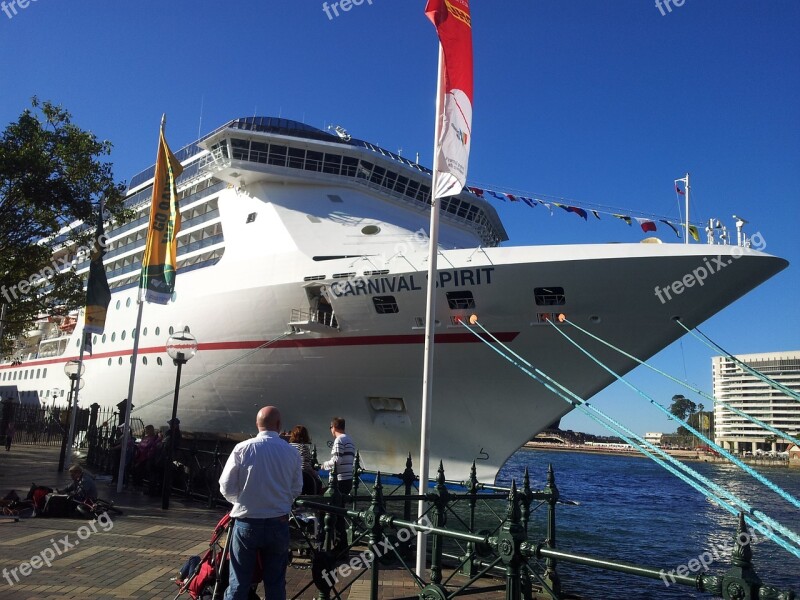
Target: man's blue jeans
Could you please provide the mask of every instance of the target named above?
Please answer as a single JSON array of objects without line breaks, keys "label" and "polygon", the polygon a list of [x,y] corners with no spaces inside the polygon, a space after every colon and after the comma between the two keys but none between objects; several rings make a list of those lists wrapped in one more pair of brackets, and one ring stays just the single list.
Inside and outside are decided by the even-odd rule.
[{"label": "man's blue jeans", "polygon": [[261,576],[264,584],[266,600],[286,600],[286,587],[285,574],[288,563],[289,541],[289,526],[287,517],[271,519],[236,519],[232,532],[229,585],[224,596],[225,600],[247,600],[251,583],[257,583],[257,578],[253,580],[256,569],[257,556],[261,556],[262,571]]}]

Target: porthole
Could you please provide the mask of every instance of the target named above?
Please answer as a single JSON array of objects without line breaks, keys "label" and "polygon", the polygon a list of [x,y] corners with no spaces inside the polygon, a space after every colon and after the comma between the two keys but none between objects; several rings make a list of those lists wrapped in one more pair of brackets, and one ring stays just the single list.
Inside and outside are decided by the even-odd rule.
[{"label": "porthole", "polygon": [[118,359],[118,364],[121,366],[123,363],[123,359],[124,358],[120,357]]},{"label": "porthole", "polygon": [[148,357],[144,356],[142,358],[142,363],[143,365],[147,365],[147,358]]},{"label": "porthole", "polygon": [[111,342],[114,342],[115,340],[116,334],[114,331],[111,336]]},{"label": "porthole", "polygon": [[44,377],[47,377],[47,368],[45,368],[44,367],[43,372],[42,376]]},{"label": "porthole", "polygon": [[76,341],[76,347],[80,347],[80,339],[79,339],[77,340]]},{"label": "porthole", "polygon": [[362,234],[367,235],[375,235],[381,232],[381,228],[376,225],[367,225],[361,229]]},{"label": "porthole", "polygon": [[155,335],[158,336],[160,335],[160,327],[156,327],[155,331]]},{"label": "porthole", "polygon": [[106,341],[106,334],[103,334],[101,339],[102,343],[105,343]]},{"label": "porthole", "polygon": [[174,333],[174,327],[170,326],[168,332],[169,330],[169,335],[173,335]]},{"label": "porthole", "polygon": [[118,300],[117,301],[115,305],[115,308],[118,310],[120,308],[121,302],[122,301]]},{"label": "porthole", "polygon": [[126,307],[130,307],[131,303],[131,299],[130,297],[126,299]]},{"label": "porthole", "polygon": [[108,366],[111,366],[112,362],[112,360],[110,357],[108,360]]},{"label": "porthole", "polygon": [[93,337],[93,345],[96,345],[98,342],[98,337],[99,336],[95,335]]},{"label": "porthole", "polygon": [[121,340],[124,340],[126,337],[126,331],[123,330],[121,333]]},{"label": "porthole", "polygon": [[142,331],[142,335],[145,336],[147,336],[147,331],[148,331],[147,327],[144,327]]},{"label": "porthole", "polygon": [[157,357],[157,365],[161,366],[163,363],[162,359],[161,357]]}]

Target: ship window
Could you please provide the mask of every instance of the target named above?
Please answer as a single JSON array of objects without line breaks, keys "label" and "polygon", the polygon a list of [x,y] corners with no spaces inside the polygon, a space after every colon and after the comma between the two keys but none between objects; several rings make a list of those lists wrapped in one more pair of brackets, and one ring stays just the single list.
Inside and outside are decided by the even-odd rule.
[{"label": "ship window", "polygon": [[407,185],[409,181],[408,177],[402,175],[398,175],[397,182],[395,186],[395,191],[400,194],[405,194]]},{"label": "ship window", "polygon": [[363,235],[375,235],[379,233],[380,233],[381,229],[379,226],[375,225],[368,225],[364,227],[363,227],[361,231]]},{"label": "ship window", "polygon": [[306,170],[315,171],[322,171],[323,153],[309,150],[307,151],[305,167]]},{"label": "ship window", "polygon": [[325,154],[323,168],[323,172],[337,175],[340,173],[342,157],[340,155],[330,154]]},{"label": "ship window", "polygon": [[386,170],[385,168],[376,165],[373,169],[372,174],[369,181],[378,185],[382,185]]},{"label": "ship window", "polygon": [[267,162],[268,154],[268,145],[265,143],[255,142],[251,142],[251,149],[250,160],[254,162],[265,163]]},{"label": "ship window", "polygon": [[332,194],[328,194],[327,196],[330,201],[335,203],[339,203],[343,202],[342,198],[338,195]]},{"label": "ship window", "polygon": [[43,377],[47,377],[47,368],[44,368],[43,371],[42,375]]},{"label": "ship window", "polygon": [[106,341],[106,334],[103,334],[102,337],[102,343],[105,343]]},{"label": "ship window", "polygon": [[564,289],[561,287],[538,287],[534,289],[534,294],[536,305],[542,306],[561,305],[565,305],[565,300]]},{"label": "ship window", "polygon": [[147,327],[144,327],[142,333],[143,336],[146,336],[147,334]]},{"label": "ship window", "polygon": [[293,148],[290,147],[288,152],[289,156],[288,167],[302,170],[305,156],[305,149]]},{"label": "ship window", "polygon": [[287,148],[286,146],[276,145],[272,144],[270,147],[269,157],[268,161],[270,165],[282,166],[286,166],[286,160]]},{"label": "ship window", "polygon": [[253,213],[249,213],[246,220],[246,224],[253,223],[256,219],[257,213],[255,212],[251,212]]},{"label": "ship window", "polygon": [[122,357],[119,357],[118,360],[118,364],[121,365],[123,364],[123,360]]},{"label": "ship window", "polygon": [[148,357],[144,356],[143,355],[142,360],[143,365],[147,365],[147,358]]},{"label": "ship window", "polygon": [[233,159],[236,160],[248,160],[249,146],[249,142],[248,140],[232,138],[231,143]]},{"label": "ship window", "polygon": [[343,168],[342,169],[342,175],[352,177],[356,176],[358,163],[358,159],[353,157],[343,156],[342,161]]},{"label": "ship window", "polygon": [[160,327],[156,327],[155,331],[155,335],[157,336],[160,335]]},{"label": "ship window", "polygon": [[409,180],[407,186],[405,190],[405,195],[414,198],[419,190],[419,182],[413,180]]},{"label": "ship window", "polygon": [[454,291],[450,292],[447,292],[446,295],[450,310],[451,309],[471,309],[475,308],[475,304],[472,292],[470,291]]},{"label": "ship window", "polygon": [[161,366],[163,363],[162,359],[161,357],[157,357],[157,365]]},{"label": "ship window", "polygon": [[123,330],[121,333],[121,340],[124,340],[126,336],[126,332]]},{"label": "ship window", "polygon": [[369,179],[374,165],[367,161],[361,160],[357,172],[357,177],[363,179]]},{"label": "ship window", "polygon": [[398,313],[399,309],[394,296],[375,296],[372,298],[375,309],[378,314],[385,314]]},{"label": "ship window", "polygon": [[94,335],[93,340],[93,345],[97,345],[98,341],[98,336],[96,335]]},{"label": "ship window", "polygon": [[36,374],[36,378],[39,378],[41,373],[41,369],[37,369]]},{"label": "ship window", "polygon": [[23,379],[27,380],[28,378],[28,374],[30,373],[26,370],[25,372],[24,370],[24,375]]},{"label": "ship window", "polygon": [[115,308],[118,310],[120,308],[121,302],[122,301],[118,300],[117,301],[115,305]]},{"label": "ship window", "polygon": [[114,331],[111,336],[111,341],[114,342],[115,340],[116,334]]},{"label": "ship window", "polygon": [[398,174],[392,171],[387,171],[384,186],[390,190],[394,189],[395,184],[398,176]]},{"label": "ship window", "polygon": [[174,331],[174,327],[170,326],[168,332],[169,330],[169,335],[173,335]]}]

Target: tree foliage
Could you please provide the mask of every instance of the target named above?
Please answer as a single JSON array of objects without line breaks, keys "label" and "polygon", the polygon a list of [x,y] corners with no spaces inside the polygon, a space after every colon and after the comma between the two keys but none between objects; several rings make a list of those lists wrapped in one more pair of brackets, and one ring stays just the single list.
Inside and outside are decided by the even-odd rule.
[{"label": "tree foliage", "polygon": [[111,142],[98,140],[95,135],[73,124],[69,113],[61,107],[33,98],[31,108],[25,110],[16,122],[11,123],[0,133],[0,287],[0,303],[6,304],[1,353],[6,356],[13,350],[13,340],[28,329],[39,316],[47,314],[65,314],[84,304],[83,279],[75,274],[74,266],[85,257],[76,254],[79,248],[92,248],[100,199],[104,201],[106,218],[122,222],[131,217],[123,205],[125,186],[114,181],[111,164],[101,159],[111,152]]},{"label": "tree foliage", "polygon": [[689,417],[687,416],[694,414],[697,410],[697,405],[692,401],[686,398],[682,395],[674,395],[672,398],[672,402],[669,409],[671,414],[684,421]]}]

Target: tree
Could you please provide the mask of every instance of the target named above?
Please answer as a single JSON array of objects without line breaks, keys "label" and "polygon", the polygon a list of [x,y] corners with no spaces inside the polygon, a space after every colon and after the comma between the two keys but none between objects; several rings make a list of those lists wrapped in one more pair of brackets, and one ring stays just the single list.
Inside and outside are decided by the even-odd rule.
[{"label": "tree", "polygon": [[[690,418],[697,412],[697,405],[692,401],[679,394],[672,397],[672,402],[669,410],[674,416],[683,421],[687,421],[691,425]],[[691,438],[692,435],[687,428],[682,425],[677,428],[677,435],[682,438]]]},{"label": "tree", "polygon": [[672,397],[672,403],[669,410],[676,417],[681,420],[686,421],[689,415],[694,414],[697,410],[697,405],[692,401],[679,394]]},{"label": "tree", "polygon": [[32,326],[41,315],[66,314],[84,304],[83,280],[77,276],[74,268],[92,246],[98,207],[102,198],[108,218],[124,223],[132,214],[124,208],[124,185],[114,181],[110,163],[100,161],[102,157],[109,154],[112,146],[109,141],[100,141],[90,132],[84,131],[72,123],[70,114],[63,108],[32,98],[32,107],[26,110],[0,134],[0,303],[6,305],[0,351],[4,357],[9,355],[14,340]]}]

